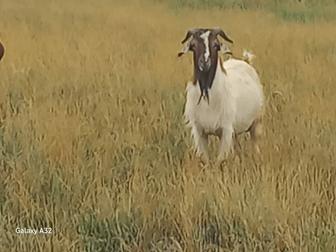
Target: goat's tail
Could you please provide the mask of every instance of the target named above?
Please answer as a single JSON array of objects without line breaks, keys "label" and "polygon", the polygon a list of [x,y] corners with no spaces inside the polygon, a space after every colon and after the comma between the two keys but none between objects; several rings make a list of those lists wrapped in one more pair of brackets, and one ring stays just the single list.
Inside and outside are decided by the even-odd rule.
[{"label": "goat's tail", "polygon": [[249,64],[252,64],[252,61],[255,57],[255,55],[251,52],[244,49],[242,59],[243,60]]}]

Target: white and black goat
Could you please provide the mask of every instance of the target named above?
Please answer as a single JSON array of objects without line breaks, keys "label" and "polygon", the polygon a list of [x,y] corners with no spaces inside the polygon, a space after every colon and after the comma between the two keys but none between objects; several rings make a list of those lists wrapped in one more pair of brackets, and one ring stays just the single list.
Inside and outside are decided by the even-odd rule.
[{"label": "white and black goat", "polygon": [[218,157],[219,161],[223,160],[232,148],[233,138],[242,133],[249,132],[254,143],[255,150],[259,153],[259,149],[257,141],[262,132],[261,118],[264,104],[264,97],[262,85],[260,83],[259,77],[254,68],[249,64],[249,60],[252,56],[246,52],[244,61],[232,58],[223,62],[219,56],[219,52],[223,52],[224,46],[220,41],[218,35],[230,43],[234,43],[221,28],[209,29],[200,28],[189,30],[182,42],[184,46],[182,50],[177,56],[181,56],[190,50],[193,54],[194,74],[194,80],[187,82],[186,92],[185,117],[188,123],[191,128],[191,132],[194,139],[198,155],[204,155],[208,160],[208,135],[214,135],[220,137],[220,144]]}]

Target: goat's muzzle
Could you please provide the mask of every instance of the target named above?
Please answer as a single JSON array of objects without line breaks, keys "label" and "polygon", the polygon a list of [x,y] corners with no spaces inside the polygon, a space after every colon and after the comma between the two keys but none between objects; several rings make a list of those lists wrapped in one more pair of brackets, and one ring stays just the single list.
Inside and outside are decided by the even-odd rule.
[{"label": "goat's muzzle", "polygon": [[204,57],[200,57],[198,61],[198,65],[200,70],[203,72],[209,71],[209,70],[211,66],[211,62],[210,58],[207,60],[204,59]]}]

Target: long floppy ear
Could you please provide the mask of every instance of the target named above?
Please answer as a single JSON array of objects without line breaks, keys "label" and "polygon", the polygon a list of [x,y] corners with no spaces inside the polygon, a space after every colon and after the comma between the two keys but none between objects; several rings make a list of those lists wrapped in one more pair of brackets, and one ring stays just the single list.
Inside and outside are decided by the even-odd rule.
[{"label": "long floppy ear", "polygon": [[182,44],[186,43],[178,54],[177,56],[180,57],[182,56],[189,51],[190,47],[190,41],[192,37],[199,29],[193,28],[195,29],[192,29],[188,30],[185,37],[181,42]]},{"label": "long floppy ear", "polygon": [[220,43],[220,52],[225,55],[232,55],[232,51],[230,49],[226,44],[222,43]]},{"label": "long floppy ear", "polygon": [[213,30],[213,34],[217,36],[218,35],[220,36],[227,41],[231,43],[234,43],[232,39],[220,28],[214,28]]},{"label": "long floppy ear", "polygon": [[182,56],[189,51],[190,47],[190,41],[188,41],[183,47],[180,52],[179,52],[177,56],[180,57]]}]

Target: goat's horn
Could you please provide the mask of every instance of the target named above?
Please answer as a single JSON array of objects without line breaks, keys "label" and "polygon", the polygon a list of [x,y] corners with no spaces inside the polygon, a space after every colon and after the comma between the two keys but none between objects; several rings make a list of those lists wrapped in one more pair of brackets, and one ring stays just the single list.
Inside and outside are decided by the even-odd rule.
[{"label": "goat's horn", "polygon": [[184,39],[181,41],[182,44],[186,42],[188,40],[189,40],[190,37],[195,34],[198,30],[199,29],[191,29],[189,30],[188,30],[186,35]]},{"label": "goat's horn", "polygon": [[231,43],[233,43],[233,40],[220,28],[217,28],[213,29],[214,36],[215,35],[220,35],[222,38]]}]

